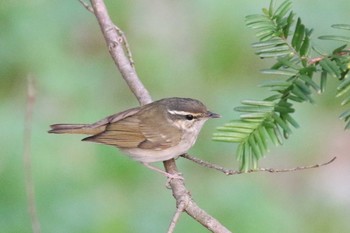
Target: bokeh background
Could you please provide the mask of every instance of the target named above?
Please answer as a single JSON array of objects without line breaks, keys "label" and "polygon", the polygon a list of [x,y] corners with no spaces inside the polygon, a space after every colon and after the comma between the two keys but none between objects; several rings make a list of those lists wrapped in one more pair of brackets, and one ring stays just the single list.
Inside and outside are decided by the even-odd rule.
[{"label": "bokeh background", "polygon": [[[90,123],[114,113],[137,105],[137,101],[128,89],[110,58],[94,16],[76,1],[20,0],[0,0],[0,7],[0,138],[0,232],[31,232],[30,219],[28,215],[24,182],[23,137],[25,110],[26,76],[35,77],[37,93],[32,126],[32,165],[38,213],[43,232],[57,233],[66,232],[165,232],[176,207],[170,190],[165,189],[165,178],[127,158],[114,148],[80,141],[81,135],[47,135],[49,125],[55,123]],[[242,99],[267,97],[269,91],[256,87],[262,80],[272,78],[258,73],[260,69],[268,67],[271,61],[258,59],[249,45],[256,41],[253,32],[244,26],[244,16],[260,12],[261,8],[268,6],[269,1],[196,0],[192,1],[136,0],[105,0],[112,19],[127,35],[139,75],[154,99],[173,96],[198,98],[207,104],[211,110],[222,114],[223,118],[207,122],[191,154],[236,169],[235,145],[210,141],[216,126],[238,117],[232,110]],[[326,167],[292,173],[276,174],[257,173],[229,177],[214,171],[206,169],[183,159],[178,159],[178,166],[185,177],[187,186],[198,204],[234,232],[335,233],[350,232],[350,134],[343,130],[344,124],[337,117],[342,110],[334,96],[336,83],[330,81],[327,94],[315,97],[317,104],[298,104],[295,116],[301,126],[282,147],[272,147],[267,157],[260,162],[263,167],[285,168],[324,162],[337,155],[337,161]],[[303,20],[307,27],[315,28],[314,41],[325,49],[337,46],[334,42],[317,41],[316,36],[337,32],[329,26],[334,23],[349,23],[350,6],[348,0],[313,0],[307,1],[295,0],[293,9]],[[184,213],[176,228],[176,232],[208,232]]]}]

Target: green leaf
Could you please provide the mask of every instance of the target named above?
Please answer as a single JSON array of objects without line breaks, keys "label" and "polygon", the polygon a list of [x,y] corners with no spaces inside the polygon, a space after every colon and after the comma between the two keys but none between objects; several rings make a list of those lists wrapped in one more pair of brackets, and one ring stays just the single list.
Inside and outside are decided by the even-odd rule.
[{"label": "green leaf", "polygon": [[333,27],[333,28],[346,30],[350,30],[350,25],[348,24],[335,24],[331,26]]},{"label": "green leaf", "polygon": [[264,99],[264,100],[268,101],[272,101],[276,100],[281,99],[283,95],[281,94],[277,94],[270,96]]},{"label": "green leaf", "polygon": [[302,80],[308,85],[310,85],[315,91],[319,93],[321,92],[320,88],[309,76],[305,75],[301,75],[300,78]]},{"label": "green leaf", "polygon": [[244,128],[249,129],[254,129],[259,126],[259,123],[244,122],[239,120],[235,120],[237,121],[233,121],[226,124],[225,126],[230,127]]},{"label": "green leaf", "polygon": [[261,153],[260,149],[257,144],[255,140],[253,135],[249,137],[248,140],[249,145],[251,148],[254,156],[258,159],[262,156],[262,151]]},{"label": "green leaf", "polygon": [[281,57],[283,58],[278,58],[278,63],[275,64],[281,64],[286,67],[291,68],[295,70],[296,70],[296,72],[300,70],[301,68],[302,67],[297,64],[296,63],[296,62],[291,60],[291,57]]},{"label": "green leaf", "polygon": [[277,137],[275,132],[274,129],[275,128],[266,128],[266,130],[271,140],[275,146],[280,145],[278,137]]},{"label": "green leaf", "polygon": [[243,115],[239,116],[243,119],[261,119],[265,117],[266,115],[266,113],[249,113],[245,114],[241,114]]},{"label": "green leaf", "polygon": [[350,84],[350,78],[346,78],[343,80],[342,81],[340,85],[338,85],[337,90],[339,91],[349,86]]},{"label": "green leaf", "polygon": [[294,20],[294,13],[291,11],[287,19],[287,22],[283,29],[283,34],[286,39],[287,39],[289,35],[289,31],[292,24]]},{"label": "green leaf", "polygon": [[288,99],[296,102],[300,102],[301,103],[305,101],[306,100],[298,96],[292,94],[292,93],[288,95]]},{"label": "green leaf", "polygon": [[320,82],[320,90],[322,94],[324,91],[325,91],[327,82],[327,73],[326,71],[322,71],[321,73]]},{"label": "green leaf", "polygon": [[268,140],[268,134],[265,127],[262,124],[262,126],[258,128],[258,131],[263,143],[265,148],[266,148],[267,151],[268,149],[268,143],[267,138]]},{"label": "green leaf", "polygon": [[308,36],[306,36],[301,46],[300,51],[300,56],[304,56],[308,54],[310,46],[310,40]]},{"label": "green leaf", "polygon": [[245,21],[247,26],[249,27],[251,23],[252,24],[258,23],[261,22],[271,22],[271,21],[267,16],[259,14],[251,14],[253,15],[249,15],[245,17]]},{"label": "green leaf", "polygon": [[292,93],[296,95],[298,97],[305,101],[310,101],[312,104],[313,100],[311,99],[312,98],[308,96],[308,93],[304,93],[302,89],[301,89],[296,85],[294,85],[292,91]]},{"label": "green leaf", "polygon": [[281,145],[283,144],[283,137],[281,132],[279,128],[277,126],[273,128],[273,130],[275,134],[278,141],[278,144]]},{"label": "green leaf", "polygon": [[[274,48],[273,50],[272,48],[270,52],[266,51],[259,51],[255,53],[260,56],[262,58],[271,58],[284,56],[292,54],[290,50],[283,49],[285,48],[278,49]],[[264,49],[267,50],[269,49]]]},{"label": "green leaf", "polygon": [[299,128],[299,124],[289,115],[291,114],[285,114],[285,119],[295,128]]},{"label": "green leaf", "polygon": [[218,132],[219,131],[230,132],[236,132],[244,134],[250,134],[252,131],[252,129],[245,128],[235,127],[224,126],[220,127],[217,127]]},{"label": "green leaf", "polygon": [[340,36],[330,35],[327,35],[323,36],[317,37],[322,40],[328,40],[339,41],[343,42],[350,43],[350,37],[346,36]]},{"label": "green leaf", "polygon": [[271,0],[269,5],[269,9],[268,13],[271,17],[273,14],[274,10],[273,9],[275,4],[274,0]]},{"label": "green leaf", "polygon": [[298,18],[297,23],[295,29],[294,35],[293,35],[291,43],[293,48],[295,48],[298,52],[298,46],[300,46],[303,38],[304,36],[305,27],[301,24],[301,20],[302,19]]},{"label": "green leaf", "polygon": [[235,107],[234,110],[240,112],[250,112],[254,113],[254,112],[258,113],[262,113],[271,112],[273,109],[273,107],[263,106],[238,106],[240,107]]},{"label": "green leaf", "polygon": [[289,0],[287,0],[283,2],[277,9],[274,15],[280,17],[280,18],[284,17],[287,13],[289,11],[290,11],[292,4]]},{"label": "green leaf", "polygon": [[277,114],[273,114],[272,116],[278,125],[285,131],[289,133],[291,133],[292,132],[288,125],[287,126],[286,122],[284,122],[282,118],[280,118]]},{"label": "green leaf", "polygon": [[240,143],[237,148],[236,153],[236,157],[238,161],[243,161],[244,149],[244,143]]},{"label": "green leaf", "polygon": [[293,70],[282,70],[268,69],[264,69],[260,71],[262,72],[260,73],[267,74],[278,75],[293,76],[297,74],[297,72]]},{"label": "green leaf", "polygon": [[296,111],[292,108],[284,106],[279,106],[279,105],[275,107],[274,111],[277,112],[285,114],[288,113],[292,113]]},{"label": "green leaf", "polygon": [[285,44],[287,43],[279,38],[273,38],[273,39],[261,42],[256,42],[252,44],[252,47],[255,48],[260,48],[264,47],[275,46],[273,47],[280,45]]},{"label": "green leaf", "polygon": [[253,100],[244,100],[240,102],[245,105],[261,106],[272,107],[276,106],[275,105],[275,103],[271,101],[267,101]]},{"label": "green leaf", "polygon": [[350,109],[342,113],[339,117],[341,120],[342,118],[342,120],[350,117]]},{"label": "green leaf", "polygon": [[335,78],[336,78],[340,77],[341,73],[341,72],[338,66],[328,58],[326,57],[319,62],[319,63],[323,69],[324,70],[329,74]]},{"label": "green leaf", "polygon": [[346,97],[341,103],[341,105],[345,105],[349,103],[350,101],[350,96]]},{"label": "green leaf", "polygon": [[288,46],[286,45],[282,45],[280,46],[264,48],[260,49],[255,52],[259,55],[260,55],[264,53],[283,52],[284,50],[287,54],[292,52],[290,51]]},{"label": "green leaf", "polygon": [[337,54],[344,51],[344,50],[347,46],[347,44],[345,44],[333,50],[333,54]]},{"label": "green leaf", "polygon": [[350,121],[348,121],[345,127],[346,131],[348,129],[350,129]]},{"label": "green leaf", "polygon": [[214,137],[213,135],[212,140],[217,141],[225,142],[236,143],[240,143],[242,142],[241,138],[236,138],[224,136],[214,134]]},{"label": "green leaf", "polygon": [[311,90],[310,90],[309,86],[308,86],[303,82],[301,80],[297,79],[294,83],[302,90],[302,92],[306,94],[306,95],[310,95],[311,94]]},{"label": "green leaf", "polygon": [[347,86],[341,90],[337,92],[336,97],[339,97],[350,91],[350,85]]},{"label": "green leaf", "polygon": [[273,36],[275,32],[270,30],[262,30],[258,32],[257,31],[256,35],[259,39],[260,37],[261,42],[262,41],[270,40]]},{"label": "green leaf", "polygon": [[[290,83],[286,82],[287,81],[275,80],[268,80],[259,85],[259,87],[281,87],[281,89],[284,89],[290,86]],[[269,99],[264,99],[268,101],[272,101],[276,99],[280,99],[281,97],[281,95],[277,95],[276,98],[271,99],[273,97],[269,97],[271,98]]]}]

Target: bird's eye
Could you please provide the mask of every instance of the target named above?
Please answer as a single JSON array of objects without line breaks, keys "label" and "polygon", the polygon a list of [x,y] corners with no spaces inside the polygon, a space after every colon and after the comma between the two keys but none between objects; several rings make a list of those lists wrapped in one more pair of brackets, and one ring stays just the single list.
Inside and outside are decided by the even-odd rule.
[{"label": "bird's eye", "polygon": [[194,118],[194,116],[190,114],[189,114],[185,116],[187,120],[193,120]]}]

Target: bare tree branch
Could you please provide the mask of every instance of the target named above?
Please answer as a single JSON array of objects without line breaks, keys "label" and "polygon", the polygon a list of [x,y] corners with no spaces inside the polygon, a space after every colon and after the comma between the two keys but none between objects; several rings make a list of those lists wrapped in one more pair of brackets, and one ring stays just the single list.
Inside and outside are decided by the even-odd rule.
[{"label": "bare tree branch", "polygon": [[[91,0],[91,5],[105,39],[111,55],[115,63],[127,84],[138,100],[141,105],[143,105],[152,102],[151,97],[146,89],[138,77],[138,76],[132,62],[130,62],[122,46],[120,46],[120,36],[118,36],[118,32],[110,18],[103,0]],[[184,205],[184,209],[189,215],[211,231],[217,233],[229,233],[230,231],[214,218],[201,209],[192,199],[184,184],[184,180],[180,179],[173,179],[169,182],[178,207]],[[171,174],[179,174],[176,165],[174,158],[163,163],[166,171]],[[172,230],[175,226],[171,226]]]},{"label": "bare tree branch", "polygon": [[92,7],[82,0],[78,0],[88,11],[94,14],[94,11]]},{"label": "bare tree branch", "polygon": [[24,128],[24,132],[23,145],[24,145],[23,152],[23,162],[25,177],[25,185],[27,198],[27,202],[29,214],[31,219],[32,231],[35,233],[40,233],[41,229],[39,220],[36,209],[35,196],[35,191],[32,174],[31,148],[31,143],[32,121],[33,109],[36,95],[35,90],[33,78],[28,74],[27,81],[27,93],[26,108]]},{"label": "bare tree branch", "polygon": [[[217,233],[228,233],[232,232],[225,227],[217,220],[207,213],[196,204],[193,200],[189,192],[186,188],[184,184],[184,180],[178,179],[174,179],[169,182],[173,192],[173,195],[177,202],[177,206],[179,206],[183,203],[185,203],[184,211],[189,215],[200,223],[205,227],[212,232]],[[173,159],[164,162],[165,166],[167,172],[173,174],[178,171],[176,164]]]},{"label": "bare tree branch", "polygon": [[116,30],[114,25],[109,16],[105,5],[103,0],[91,0],[91,4],[95,15],[97,19],[106,42],[109,52],[112,57],[122,76],[137,99],[141,105],[147,104],[153,101],[150,96],[147,90],[139,79],[135,69],[131,64],[121,45],[120,47],[120,41],[119,36]]},{"label": "bare tree branch", "polygon": [[178,206],[172,220],[168,229],[168,232],[166,233],[173,233],[175,229],[175,227],[178,221],[180,216],[184,210],[186,206],[187,203],[183,202],[181,202]]},{"label": "bare tree branch", "polygon": [[[132,56],[132,55],[129,44],[126,37],[124,32],[119,28],[115,25],[114,24],[115,29],[119,35],[118,41],[122,43],[123,43],[126,54],[127,53],[129,61],[130,61],[132,67],[134,68],[134,62]],[[93,14],[94,14],[94,11],[92,7],[82,0],[79,0],[79,1],[87,10]]]},{"label": "bare tree branch", "polygon": [[325,166],[335,161],[336,157],[334,157],[330,160],[326,162],[323,163],[306,166],[300,166],[292,168],[285,169],[265,168],[261,168],[253,169],[246,171],[242,171],[229,169],[216,164],[205,161],[197,158],[188,154],[185,154],[181,156],[200,165],[204,167],[214,169],[223,173],[227,175],[235,175],[244,173],[263,172],[277,173],[286,172],[290,172],[303,170],[321,167],[321,166]]}]

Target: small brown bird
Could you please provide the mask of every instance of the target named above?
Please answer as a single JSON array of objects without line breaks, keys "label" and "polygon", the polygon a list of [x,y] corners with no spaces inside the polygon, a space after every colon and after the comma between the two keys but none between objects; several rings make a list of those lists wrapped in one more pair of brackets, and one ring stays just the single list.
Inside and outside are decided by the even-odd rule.
[{"label": "small brown bird", "polygon": [[90,141],[115,146],[135,160],[139,161],[151,169],[159,171],[169,177],[169,174],[148,164],[153,162],[164,161],[177,157],[185,153],[193,146],[204,123],[210,118],[217,118],[221,115],[208,111],[205,105],[196,99],[172,97],[159,100],[143,106],[130,109],[107,117],[93,124],[52,124],[49,133],[64,134],[82,134],[93,135],[83,139],[83,141]]}]

